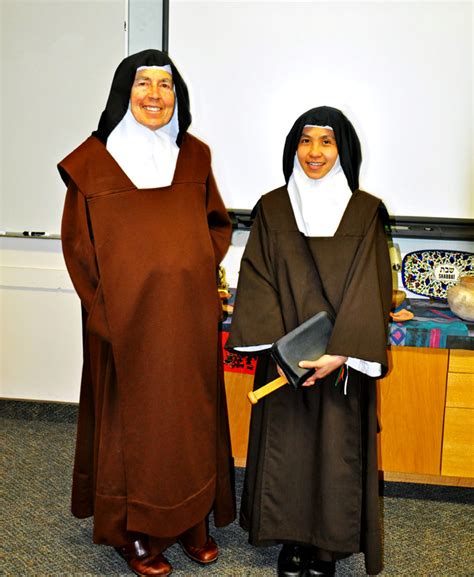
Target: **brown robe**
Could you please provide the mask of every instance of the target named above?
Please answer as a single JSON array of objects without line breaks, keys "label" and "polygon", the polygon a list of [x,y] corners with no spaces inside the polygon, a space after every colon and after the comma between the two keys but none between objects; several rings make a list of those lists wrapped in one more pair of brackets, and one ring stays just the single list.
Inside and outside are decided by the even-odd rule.
[{"label": "brown robe", "polygon": [[[308,388],[294,389],[287,385],[266,397],[253,407],[246,475],[241,512],[241,524],[249,533],[249,541],[255,545],[296,542],[317,547],[323,560],[337,559],[353,552],[364,551],[368,573],[379,573],[382,567],[378,506],[376,393],[375,380],[350,368],[346,394],[343,383],[336,383],[337,371]],[[336,319],[327,352],[379,363],[386,369],[386,335],[391,297],[391,274],[386,236],[379,214],[380,200],[362,191],[354,192],[334,236],[306,238],[298,231],[286,188],[280,188],[263,197],[242,259],[236,301],[228,347],[270,344],[321,310],[329,311]],[[263,353],[257,365],[255,389],[276,377],[275,364]]]},{"label": "brown robe", "polygon": [[84,310],[84,359],[71,509],[76,517],[94,516],[94,542],[120,546],[136,532],[162,538],[177,536],[202,521],[212,509],[216,526],[231,523],[235,516],[233,471],[218,330],[221,308],[216,285],[216,270],[230,243],[231,226],[212,174],[209,149],[201,141],[186,133],[180,149],[172,185],[156,189],[137,189],[97,138],[90,137],[58,165],[68,188],[62,224],[63,255]]}]

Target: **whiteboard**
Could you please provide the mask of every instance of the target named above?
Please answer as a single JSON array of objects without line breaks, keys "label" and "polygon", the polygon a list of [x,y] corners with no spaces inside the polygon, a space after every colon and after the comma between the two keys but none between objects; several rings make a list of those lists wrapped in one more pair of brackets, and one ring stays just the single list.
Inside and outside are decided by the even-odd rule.
[{"label": "whiteboard", "polygon": [[217,182],[229,208],[251,208],[262,194],[284,183],[281,166],[284,140],[293,123],[302,112],[319,105],[331,105],[342,109],[354,124],[361,140],[363,152],[361,187],[383,199],[392,215],[474,218],[472,120],[472,45],[473,7],[471,2],[447,1],[306,1],[207,1],[171,0],[169,52],[189,86],[193,118],[190,131],[211,145]]},{"label": "whiteboard", "polygon": [[124,26],[125,0],[0,0],[2,49],[1,54],[1,142],[0,146],[1,170],[1,209],[0,230],[9,231],[32,230],[59,233],[65,190],[55,165],[91,134],[96,128],[107,99],[114,71],[124,56]]}]

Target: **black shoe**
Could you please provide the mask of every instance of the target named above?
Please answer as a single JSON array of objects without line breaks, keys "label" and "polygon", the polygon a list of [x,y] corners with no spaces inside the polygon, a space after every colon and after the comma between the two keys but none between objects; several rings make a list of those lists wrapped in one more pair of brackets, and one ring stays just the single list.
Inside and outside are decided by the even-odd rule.
[{"label": "black shoe", "polygon": [[335,568],[336,564],[335,561],[331,562],[319,560],[313,557],[311,557],[307,565],[304,574],[303,572],[304,577],[319,577],[317,576],[331,577],[335,576]]},{"label": "black shoe", "polygon": [[278,558],[278,577],[301,577],[304,573],[305,568],[308,560],[308,549],[297,545],[283,545]]}]

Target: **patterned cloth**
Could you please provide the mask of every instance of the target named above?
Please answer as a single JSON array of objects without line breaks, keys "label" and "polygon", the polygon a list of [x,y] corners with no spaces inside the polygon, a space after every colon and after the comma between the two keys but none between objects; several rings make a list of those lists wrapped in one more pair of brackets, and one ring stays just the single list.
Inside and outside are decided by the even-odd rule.
[{"label": "patterned cloth", "polygon": [[[254,355],[244,355],[228,351],[224,348],[223,349],[223,356],[224,372],[235,372],[247,374],[254,374],[256,367],[256,363],[257,357]],[[229,336],[229,332],[224,331],[221,333],[222,347],[225,347],[227,341]]]},{"label": "patterned cloth", "polygon": [[229,298],[223,300],[223,305],[225,305],[224,314],[224,318],[221,324],[221,342],[223,350],[223,363],[225,372],[234,372],[253,375],[255,372],[257,359],[256,355],[247,354],[249,355],[240,354],[226,350],[225,345],[229,337],[232,317],[232,312],[235,300],[236,290],[235,288],[229,288],[228,291],[233,295]]},{"label": "patterned cloth", "polygon": [[388,345],[438,348],[451,348],[474,349],[474,323],[470,323],[459,318],[450,310],[448,304],[438,301],[434,302],[428,299],[407,299],[396,311],[403,309],[409,310],[415,315],[413,319],[405,322],[392,322],[389,327]]}]

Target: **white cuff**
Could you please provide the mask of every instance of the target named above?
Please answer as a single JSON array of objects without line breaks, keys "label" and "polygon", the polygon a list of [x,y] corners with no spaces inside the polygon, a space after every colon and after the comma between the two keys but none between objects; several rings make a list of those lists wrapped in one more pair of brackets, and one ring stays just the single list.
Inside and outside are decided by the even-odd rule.
[{"label": "white cuff", "polygon": [[348,357],[346,364],[352,368],[367,375],[371,377],[377,377],[381,376],[382,372],[382,367],[380,363],[376,362],[372,362],[350,357]]},{"label": "white cuff", "polygon": [[271,348],[272,344],[267,344],[265,345],[260,345],[241,347],[234,347],[232,348],[236,351],[243,352],[257,352]]}]

